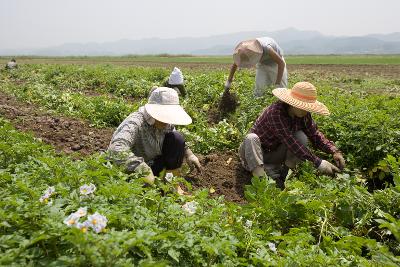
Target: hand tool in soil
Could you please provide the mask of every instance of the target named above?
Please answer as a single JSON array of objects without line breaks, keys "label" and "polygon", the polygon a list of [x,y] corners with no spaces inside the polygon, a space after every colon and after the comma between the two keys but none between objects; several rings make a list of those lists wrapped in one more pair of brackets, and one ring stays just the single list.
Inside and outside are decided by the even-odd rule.
[{"label": "hand tool in soil", "polygon": [[236,112],[235,111],[239,104],[237,95],[235,93],[231,93],[229,87],[225,87],[225,89],[221,98],[219,102],[218,109],[221,116],[222,117],[230,113]]}]

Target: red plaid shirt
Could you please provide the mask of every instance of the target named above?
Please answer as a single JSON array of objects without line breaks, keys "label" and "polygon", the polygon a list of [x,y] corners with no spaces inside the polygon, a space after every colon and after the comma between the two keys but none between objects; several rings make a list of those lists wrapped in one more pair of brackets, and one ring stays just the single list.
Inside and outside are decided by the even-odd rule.
[{"label": "red plaid shirt", "polygon": [[294,135],[299,130],[303,131],[313,145],[315,147],[325,152],[333,154],[334,152],[338,151],[333,142],[329,141],[318,129],[316,124],[313,120],[310,113],[301,118],[297,117],[289,117],[288,110],[289,105],[283,102],[279,101],[265,109],[260,117],[259,116],[250,131],[251,133],[255,133],[259,137],[263,150],[268,151],[273,151],[282,143],[286,145],[289,150],[301,160],[308,160],[314,163],[315,168],[319,166],[322,160],[318,157],[311,153],[311,151],[297,140]]}]

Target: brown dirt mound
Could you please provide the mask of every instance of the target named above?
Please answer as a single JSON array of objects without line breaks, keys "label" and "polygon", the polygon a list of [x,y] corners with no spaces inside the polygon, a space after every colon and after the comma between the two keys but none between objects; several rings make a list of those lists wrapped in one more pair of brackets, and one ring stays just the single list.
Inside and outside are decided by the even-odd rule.
[{"label": "brown dirt mound", "polygon": [[236,109],[239,105],[239,99],[235,93],[231,93],[230,91],[224,91],[224,92],[218,104],[211,108],[208,113],[208,122],[212,124],[213,124],[217,123],[223,119],[229,114],[235,112]]},{"label": "brown dirt mound", "polygon": [[213,125],[213,124],[217,124],[222,118],[221,114],[217,108],[218,107],[212,107],[208,112],[207,116],[208,120],[208,124],[209,123]]},{"label": "brown dirt mound", "polygon": [[[217,153],[204,156],[199,156],[200,163],[202,164],[203,169],[201,173],[194,171],[185,177],[192,185],[193,189],[207,188],[211,190],[210,193],[211,196],[225,195],[225,199],[231,201],[241,203],[245,203],[244,194],[244,186],[251,183],[251,175],[242,167],[237,154],[232,152],[225,152],[221,153]],[[214,189],[215,193],[211,193]]]},{"label": "brown dirt mound", "polygon": [[45,112],[41,111],[36,107],[30,104],[20,102],[13,97],[0,92],[0,114],[11,121],[15,128],[19,130],[32,132],[37,138],[41,138],[46,143],[53,145],[58,152],[64,152],[68,154],[74,152],[78,152],[82,155],[89,155],[99,151],[103,151],[107,149],[110,140],[114,129],[108,128],[99,129],[89,126],[89,123],[75,119],[65,117],[55,116]]},{"label": "brown dirt mound", "polygon": [[239,101],[237,96],[235,93],[231,93],[230,90],[225,90],[223,94],[219,103],[218,109],[220,110],[221,114],[225,114],[229,113],[234,112],[239,105]]}]

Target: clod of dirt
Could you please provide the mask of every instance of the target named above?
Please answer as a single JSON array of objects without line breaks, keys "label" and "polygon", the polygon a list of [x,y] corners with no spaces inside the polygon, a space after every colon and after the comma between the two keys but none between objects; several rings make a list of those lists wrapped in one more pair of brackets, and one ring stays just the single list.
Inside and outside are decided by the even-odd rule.
[{"label": "clod of dirt", "polygon": [[210,163],[208,162],[213,162],[217,160],[218,160],[218,155],[216,154],[210,154],[212,155],[208,155],[204,156],[204,160],[205,164]]},{"label": "clod of dirt", "polygon": [[216,107],[211,108],[208,112],[208,122],[212,124],[214,124],[218,123],[221,119],[222,117],[220,113]]},{"label": "clod of dirt", "polygon": [[76,144],[72,146],[71,149],[71,150],[76,151],[81,150],[79,149],[83,149],[82,148],[81,144]]},{"label": "clod of dirt", "polygon": [[225,90],[219,102],[217,107],[214,107],[209,110],[208,115],[208,121],[213,124],[217,123],[226,117],[229,113],[233,113],[239,105],[239,101],[237,96],[235,93],[231,93],[229,90]]},{"label": "clod of dirt", "polygon": [[229,113],[233,113],[239,105],[239,103],[237,95],[235,93],[231,93],[229,90],[225,90],[223,94],[219,103],[218,110],[219,110],[221,115],[224,116],[228,114]]},{"label": "clod of dirt", "polygon": [[223,187],[228,188],[232,187],[234,185],[232,183],[228,181],[224,181],[222,184]]}]

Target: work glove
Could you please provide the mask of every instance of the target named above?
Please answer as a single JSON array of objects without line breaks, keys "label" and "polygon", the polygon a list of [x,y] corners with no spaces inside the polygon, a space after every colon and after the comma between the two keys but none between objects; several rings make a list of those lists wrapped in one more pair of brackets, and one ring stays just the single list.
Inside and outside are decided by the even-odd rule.
[{"label": "work glove", "polygon": [[343,170],[345,166],[345,161],[341,152],[336,152],[333,154],[333,158],[335,162],[335,165],[341,170]]},{"label": "work glove", "polygon": [[199,160],[196,155],[194,155],[192,151],[189,149],[187,149],[186,156],[186,160],[191,169],[197,168],[196,169],[201,172],[203,170],[201,170],[202,168],[200,163]]},{"label": "work glove", "polygon": [[231,87],[231,82],[227,80],[224,87],[226,89],[224,90],[229,90]]},{"label": "work glove", "polygon": [[264,166],[257,166],[256,168],[252,170],[252,175],[257,177],[261,177],[262,178],[267,177],[267,175],[263,167]]},{"label": "work glove", "polygon": [[139,172],[144,174],[145,175],[143,179],[144,179],[145,182],[151,185],[155,184],[154,183],[155,178],[151,168],[144,162],[140,163],[142,164],[137,165],[139,166],[135,169],[135,172]]},{"label": "work glove", "polygon": [[334,172],[340,172],[340,171],[336,166],[325,160],[322,160],[321,163],[318,168],[317,168],[320,173],[332,176],[336,173]]}]

